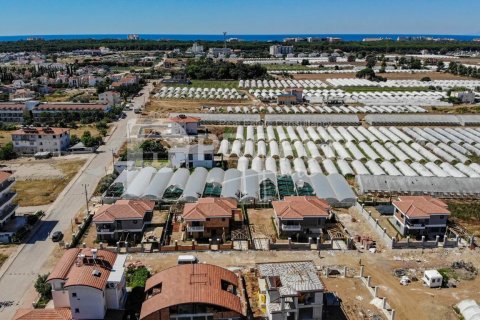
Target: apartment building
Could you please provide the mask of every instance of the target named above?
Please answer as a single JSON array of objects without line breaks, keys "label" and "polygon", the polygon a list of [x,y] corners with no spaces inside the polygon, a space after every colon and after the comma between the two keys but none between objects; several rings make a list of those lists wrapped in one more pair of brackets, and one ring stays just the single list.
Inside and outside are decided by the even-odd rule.
[{"label": "apartment building", "polygon": [[439,199],[434,198],[430,196],[400,196],[397,201],[393,201],[392,203],[395,209],[394,214],[394,219],[395,225],[399,231],[404,236],[410,236],[419,237],[424,236],[428,239],[444,235],[446,231],[447,223],[450,212],[446,203]]},{"label": "apartment building", "polygon": [[12,189],[15,183],[15,179],[13,176],[13,172],[9,171],[0,171],[0,243],[8,243],[12,241],[12,237],[15,233],[4,230],[4,226],[11,220],[15,217],[15,211],[18,206],[14,202],[16,194]]},{"label": "apartment building", "polygon": [[1,103],[0,106],[0,122],[17,123],[22,123],[25,109],[25,105],[22,103],[14,103],[8,102],[10,103]]},{"label": "apartment building", "polygon": [[270,54],[270,55],[274,56],[283,55],[293,54],[294,52],[294,47],[292,46],[275,45],[271,45],[269,50]]},{"label": "apartment building", "polygon": [[119,93],[115,91],[108,91],[101,93],[97,96],[99,96],[99,101],[100,103],[105,105],[112,106],[117,105],[121,103],[121,98],[120,93]]},{"label": "apartment building", "polygon": [[70,130],[66,128],[36,127],[24,127],[11,133],[14,151],[18,154],[25,155],[33,155],[40,152],[60,153],[67,150],[70,144]]}]

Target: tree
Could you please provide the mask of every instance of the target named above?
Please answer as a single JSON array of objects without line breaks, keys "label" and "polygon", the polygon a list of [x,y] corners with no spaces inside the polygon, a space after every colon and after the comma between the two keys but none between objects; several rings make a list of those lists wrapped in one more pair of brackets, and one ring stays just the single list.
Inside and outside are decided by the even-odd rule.
[{"label": "tree", "polygon": [[359,78],[371,80],[372,79],[375,77],[375,73],[373,69],[371,68],[366,68],[361,70],[356,73],[356,77]]},{"label": "tree", "polygon": [[441,71],[445,68],[445,64],[444,62],[440,60],[440,61],[437,62],[437,71]]},{"label": "tree", "polygon": [[347,61],[348,62],[355,62],[356,59],[354,55],[350,54],[349,56],[348,54]]},{"label": "tree", "polygon": [[428,82],[432,81],[430,77],[423,77],[419,80],[423,82]]},{"label": "tree", "polygon": [[40,296],[46,300],[51,299],[52,295],[51,290],[52,290],[51,285],[47,282],[48,274],[39,275],[41,274],[39,274],[34,285],[34,286],[36,290],[40,295]]},{"label": "tree", "polygon": [[377,59],[375,55],[368,55],[366,58],[366,67],[371,69],[372,68],[376,65]]},{"label": "tree", "polygon": [[15,159],[17,156],[13,148],[13,143],[11,142],[9,142],[0,148],[0,160],[8,160]]},{"label": "tree", "polygon": [[310,65],[310,63],[308,59],[303,59],[301,63],[302,66]]}]

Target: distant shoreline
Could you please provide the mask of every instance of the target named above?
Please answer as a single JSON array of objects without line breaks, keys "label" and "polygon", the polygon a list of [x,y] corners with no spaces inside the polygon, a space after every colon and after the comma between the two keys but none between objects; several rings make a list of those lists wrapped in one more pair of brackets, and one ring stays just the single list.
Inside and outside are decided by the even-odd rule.
[{"label": "distant shoreline", "polygon": [[[305,38],[309,37],[318,38],[324,38],[331,37],[340,38],[344,41],[361,41],[365,38],[378,38],[396,40],[400,37],[406,37],[417,38],[419,37],[441,39],[451,39],[459,41],[471,41],[475,39],[479,39],[480,35],[446,35],[424,34],[297,34],[255,35],[251,34],[247,35],[233,35],[226,35],[226,39],[237,39],[241,41],[259,41],[263,42],[270,41],[282,41],[286,38]],[[84,39],[103,40],[127,40],[128,34],[79,34],[77,35],[26,35],[0,36],[0,42],[17,41],[24,41],[37,39],[46,40],[80,40]],[[223,35],[177,34],[137,34],[141,40],[161,40],[184,41],[224,41]]]}]

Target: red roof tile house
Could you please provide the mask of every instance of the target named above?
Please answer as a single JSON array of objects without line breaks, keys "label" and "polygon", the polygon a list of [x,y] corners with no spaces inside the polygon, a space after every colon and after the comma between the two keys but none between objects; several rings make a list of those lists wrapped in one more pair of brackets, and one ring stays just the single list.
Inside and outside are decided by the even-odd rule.
[{"label": "red roof tile house", "polygon": [[82,249],[73,248],[66,251],[46,280],[52,287],[52,293],[54,309],[36,309],[32,310],[24,309],[18,310],[14,319],[72,319],[76,320],[87,319],[104,319],[108,309],[123,309],[126,297],[126,285],[124,264],[126,260],[126,255],[118,255],[111,251],[86,248]]},{"label": "red roof tile house", "polygon": [[318,198],[314,196],[291,196],[283,198],[283,201],[273,201],[272,204],[274,211],[275,225],[279,234],[285,236],[290,236],[298,234],[301,236],[319,236],[325,226],[327,218],[329,218],[331,214],[331,208],[327,201]]},{"label": "red roof tile house", "polygon": [[155,205],[155,201],[145,200],[117,200],[114,204],[101,206],[95,213],[93,218],[93,222],[96,226],[97,234],[97,240],[110,242],[115,241],[132,241],[135,243],[141,240],[145,228],[151,221]]},{"label": "red roof tile house", "polygon": [[393,201],[392,203],[395,209],[394,216],[395,225],[402,235],[407,236],[407,235],[419,237],[424,236],[428,239],[430,238],[434,238],[438,235],[441,236],[445,235],[448,218],[450,212],[446,203],[439,199],[434,198],[430,196],[400,196],[397,201]]},{"label": "red roof tile house", "polygon": [[224,240],[230,237],[231,225],[236,216],[241,215],[241,210],[237,208],[237,201],[230,198],[201,198],[195,203],[189,203],[185,204],[182,218],[186,225],[186,231],[189,237],[196,239],[207,239],[211,238]]},{"label": "red roof tile house", "polygon": [[168,126],[170,129],[170,134],[175,135],[198,135],[198,129],[201,119],[197,117],[195,117],[184,115],[179,115],[168,119],[169,123]]},{"label": "red roof tile house", "polygon": [[160,272],[148,279],[146,283],[145,290],[147,297],[142,306],[140,320],[198,319],[244,319],[246,315],[246,299],[243,293],[242,281],[238,275],[226,269],[210,264],[188,264],[178,265]]}]

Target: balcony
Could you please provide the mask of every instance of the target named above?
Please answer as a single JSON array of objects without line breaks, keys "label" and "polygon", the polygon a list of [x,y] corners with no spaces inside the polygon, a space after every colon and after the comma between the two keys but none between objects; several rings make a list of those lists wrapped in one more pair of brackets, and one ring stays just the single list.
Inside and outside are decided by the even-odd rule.
[{"label": "balcony", "polygon": [[187,232],[193,233],[204,232],[204,226],[187,226]]},{"label": "balcony", "polygon": [[0,211],[2,210],[11,204],[13,200],[16,196],[16,193],[14,192],[9,192],[0,197]]},{"label": "balcony", "polygon": [[10,218],[16,209],[17,209],[18,205],[14,204],[10,204],[6,206],[1,210],[0,211],[0,223],[3,223]]},{"label": "balcony", "polygon": [[302,230],[302,226],[300,224],[290,225],[285,224],[281,224],[281,229],[282,231],[286,231],[291,232],[300,231]]},{"label": "balcony", "polygon": [[107,225],[101,225],[103,226],[98,226],[96,227],[97,233],[101,234],[112,233],[116,230],[114,229],[116,228],[110,227]]},{"label": "balcony", "polygon": [[405,223],[406,226],[411,229],[424,229],[426,225],[424,224],[426,223],[413,223],[407,220]]}]

